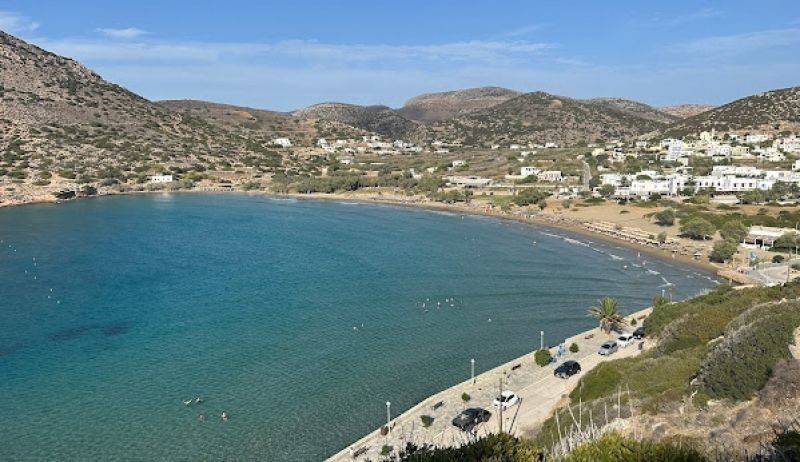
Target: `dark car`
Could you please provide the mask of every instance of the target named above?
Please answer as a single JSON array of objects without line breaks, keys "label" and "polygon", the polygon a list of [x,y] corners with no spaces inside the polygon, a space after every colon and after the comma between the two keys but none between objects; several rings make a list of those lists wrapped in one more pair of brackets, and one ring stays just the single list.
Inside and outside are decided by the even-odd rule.
[{"label": "dark car", "polygon": [[487,410],[480,408],[468,408],[463,411],[451,421],[453,425],[464,431],[471,431],[477,424],[488,421],[492,414]]},{"label": "dark car", "polygon": [[633,336],[636,340],[640,340],[644,338],[645,336],[645,330],[644,326],[641,326],[634,330],[632,334]]},{"label": "dark car", "polygon": [[576,361],[572,360],[568,360],[563,363],[557,367],[554,371],[554,376],[565,379],[580,372],[581,368],[580,364]]}]

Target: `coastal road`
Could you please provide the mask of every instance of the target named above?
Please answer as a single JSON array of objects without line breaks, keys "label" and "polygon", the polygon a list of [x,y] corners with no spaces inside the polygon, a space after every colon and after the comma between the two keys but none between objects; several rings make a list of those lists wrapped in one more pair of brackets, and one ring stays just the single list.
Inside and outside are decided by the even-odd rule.
[{"label": "coastal road", "polygon": [[[604,361],[640,354],[635,344],[621,349],[609,358],[597,354],[598,347],[610,337],[596,329],[569,338],[565,342],[567,346],[574,342],[579,345],[579,352],[574,354],[569,353],[556,364],[542,367],[535,364],[532,352],[477,376],[475,382],[466,381],[430,397],[403,413],[392,421],[392,431],[387,435],[381,435],[378,429],[331,457],[328,461],[380,460],[386,456],[381,454],[386,445],[394,452],[405,447],[407,441],[419,445],[427,444],[444,447],[464,445],[473,437],[453,426],[450,421],[464,409],[470,407],[482,407],[491,411],[493,415],[489,421],[478,426],[476,434],[480,437],[500,431],[500,413],[490,405],[499,392],[501,378],[504,390],[512,390],[520,396],[520,404],[503,412],[503,430],[516,435],[532,435],[545,419],[549,417],[577,384],[581,376]],[[566,380],[553,377],[553,369],[566,359],[578,360],[583,372]],[[433,417],[433,422],[428,428],[422,425],[422,415]],[[644,318],[651,310],[645,309],[628,317]],[[467,393],[470,398],[468,402],[463,401],[462,393]]]}]

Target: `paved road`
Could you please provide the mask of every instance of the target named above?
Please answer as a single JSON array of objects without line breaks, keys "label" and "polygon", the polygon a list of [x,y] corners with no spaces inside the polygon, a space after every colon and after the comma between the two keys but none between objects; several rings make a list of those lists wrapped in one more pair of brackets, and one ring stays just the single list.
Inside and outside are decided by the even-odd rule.
[{"label": "paved road", "polygon": [[[498,410],[491,406],[492,401],[499,393],[500,382],[502,378],[503,389],[512,390],[520,396],[520,404],[503,412],[503,430],[518,435],[533,432],[553,411],[578,382],[581,375],[595,367],[600,362],[639,354],[635,345],[624,348],[609,358],[597,354],[597,348],[610,337],[595,329],[567,339],[567,346],[574,342],[579,345],[579,353],[568,354],[558,362],[570,359],[578,360],[582,367],[582,373],[565,380],[553,377],[553,370],[558,364],[543,367],[537,366],[531,353],[477,376],[475,382],[466,381],[426,399],[393,420],[391,433],[383,437],[378,429],[331,457],[328,461],[382,460],[381,451],[385,444],[396,450],[402,448],[410,441],[418,445],[429,444],[440,446],[458,446],[470,441],[471,436],[451,425],[451,420],[466,407],[482,407],[494,413],[489,421],[477,427],[477,436],[498,432],[500,428],[500,416]],[[427,428],[423,427],[421,418],[424,414],[434,418],[433,424]],[[470,402],[464,402],[461,397],[463,392],[470,395]],[[633,314],[638,318],[649,313],[649,309]],[[361,450],[359,456],[354,458],[351,452]]]}]

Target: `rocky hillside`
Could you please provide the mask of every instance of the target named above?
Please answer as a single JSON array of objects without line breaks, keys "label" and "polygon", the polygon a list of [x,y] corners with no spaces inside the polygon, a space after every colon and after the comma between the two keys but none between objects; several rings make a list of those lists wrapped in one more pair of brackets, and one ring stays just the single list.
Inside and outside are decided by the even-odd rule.
[{"label": "rocky hillside", "polygon": [[425,131],[424,137],[428,139],[439,139],[473,145],[520,143],[525,142],[571,144],[621,138],[628,138],[662,128],[665,124],[603,104],[598,104],[540,92],[521,95],[495,106],[435,124]]},{"label": "rocky hillside", "polygon": [[[0,150],[2,154],[0,177],[12,178],[16,184],[60,187],[63,183],[82,184],[111,184],[143,180],[147,175],[167,169],[177,173],[190,170],[197,171],[241,165],[262,168],[279,165],[282,157],[269,146],[270,137],[283,129],[301,129],[290,124],[265,132],[256,125],[250,129],[232,124],[218,124],[184,111],[176,111],[149,101],[117,85],[110,83],[75,61],[50,53],[0,31]],[[10,195],[17,186],[5,189]],[[266,115],[258,114],[253,117],[267,119]]]},{"label": "rocky hillside", "polygon": [[671,126],[663,133],[667,136],[683,136],[687,134],[713,129],[720,131],[736,130],[740,131],[755,130],[777,132],[784,130],[798,130],[800,126],[800,86],[791,88],[779,89],[746,97],[690,117]]},{"label": "rocky hillside", "polygon": [[397,111],[408,119],[426,123],[441,121],[482,109],[497,105],[521,94],[517,91],[498,87],[482,87],[453,91],[423,94],[410,99]]},{"label": "rocky hillside", "polygon": [[380,134],[393,139],[407,138],[417,130],[419,124],[404,117],[396,111],[386,106],[364,106],[342,103],[321,103],[294,112],[293,115],[298,118],[348,125],[363,130]]},{"label": "rocky hillside", "polygon": [[166,100],[157,102],[158,105],[174,112],[201,119],[208,123],[234,131],[254,131],[270,139],[278,137],[288,137],[295,145],[304,146],[312,146],[319,137],[350,138],[359,136],[367,132],[344,124],[300,118],[288,113],[195,100]]},{"label": "rocky hillside", "polygon": [[682,105],[677,105],[662,107],[659,109],[663,112],[669,114],[678,118],[683,119],[694,116],[703,112],[705,112],[715,108],[715,106],[706,104],[680,104]]},{"label": "rocky hillside", "polygon": [[627,114],[634,117],[640,118],[662,124],[669,124],[676,121],[680,118],[640,102],[621,98],[594,98],[585,100],[583,102],[596,107],[616,110]]}]

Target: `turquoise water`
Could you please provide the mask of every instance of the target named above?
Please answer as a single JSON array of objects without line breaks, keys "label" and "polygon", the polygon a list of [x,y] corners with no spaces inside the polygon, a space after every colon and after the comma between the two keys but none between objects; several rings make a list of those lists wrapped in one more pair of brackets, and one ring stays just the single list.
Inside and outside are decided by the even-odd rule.
[{"label": "turquoise water", "polygon": [[[594,325],[584,312],[599,297],[614,295],[628,312],[645,306],[667,281],[675,297],[688,297],[714,285],[706,275],[618,247],[556,232],[505,221],[383,206],[272,199],[258,196],[185,194],[120,197],[0,210],[0,458],[7,460],[321,460],[381,424],[387,399],[396,413],[435,392],[469,377],[469,358],[476,358],[476,369],[483,371],[534,349],[543,329],[549,344]],[[181,401],[200,394],[206,401],[186,407]],[[223,409],[231,415],[226,423],[218,418]]]}]

